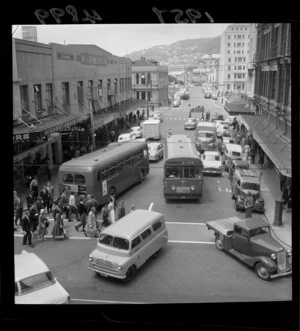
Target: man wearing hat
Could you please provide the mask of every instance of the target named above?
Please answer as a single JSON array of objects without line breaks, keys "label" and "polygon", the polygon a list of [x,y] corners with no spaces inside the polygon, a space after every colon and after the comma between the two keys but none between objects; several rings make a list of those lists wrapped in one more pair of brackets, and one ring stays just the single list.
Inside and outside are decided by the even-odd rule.
[{"label": "man wearing hat", "polygon": [[124,200],[120,201],[120,202],[117,215],[117,220],[118,220],[123,217],[124,217],[126,212],[125,211],[125,201]]}]

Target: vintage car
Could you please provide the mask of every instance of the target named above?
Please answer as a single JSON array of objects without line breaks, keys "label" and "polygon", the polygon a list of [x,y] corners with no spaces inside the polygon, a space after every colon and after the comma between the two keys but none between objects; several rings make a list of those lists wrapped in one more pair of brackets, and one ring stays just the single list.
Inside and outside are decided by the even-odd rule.
[{"label": "vintage car", "polygon": [[180,100],[175,100],[173,104],[173,107],[179,107],[181,104]]},{"label": "vintage car", "polygon": [[227,252],[231,254],[254,269],[258,277],[264,280],[269,280],[273,278],[290,275],[292,272],[292,254],[291,250],[286,250],[271,234],[269,224],[260,219],[249,218],[242,220],[237,217],[232,217],[224,219],[216,220],[206,222],[207,228],[214,231],[215,238],[215,242],[217,249]]},{"label": "vintage car", "polygon": [[161,113],[154,113],[152,117],[152,119],[159,120],[161,122],[163,122],[163,118]]},{"label": "vintage car", "polygon": [[205,109],[203,105],[199,105],[191,109],[191,112],[199,112],[204,113],[205,111]]},{"label": "vintage car", "polygon": [[253,211],[264,212],[264,201],[261,195],[260,175],[256,171],[247,169],[236,168],[233,174],[232,181],[232,197],[235,201],[235,206],[236,210],[245,210],[244,203],[248,192],[250,192],[253,198],[254,202],[254,206]]},{"label": "vintage car", "polygon": [[201,155],[201,159],[204,167],[203,168],[203,174],[216,174],[220,176],[222,176],[223,171],[222,162],[220,155],[218,151],[207,150]]},{"label": "vintage car", "polygon": [[212,95],[212,99],[214,100],[218,100],[217,93],[214,92]]},{"label": "vintage car", "polygon": [[69,295],[56,278],[54,278],[51,272],[44,262],[34,253],[28,253],[27,251],[23,250],[21,254],[15,254],[14,258],[15,262],[15,304],[68,304],[71,300]]},{"label": "vintage car", "polygon": [[158,161],[164,157],[164,151],[163,144],[161,143],[149,143],[148,145],[149,161]]},{"label": "vintage car", "polygon": [[223,135],[222,139],[222,143],[225,145],[226,144],[236,144],[236,142],[234,138],[232,137],[224,137]]},{"label": "vintage car", "polygon": [[228,164],[228,169],[230,173],[230,169],[232,168],[232,169],[233,174],[236,169],[249,169],[249,163],[247,161],[241,160],[230,160]]},{"label": "vintage car", "polygon": [[228,165],[231,160],[241,160],[242,158],[242,146],[238,144],[226,143],[228,144],[224,144],[224,162],[225,162],[224,166],[225,170],[228,170]]},{"label": "vintage car", "polygon": [[196,118],[189,118],[187,122],[185,122],[184,126],[184,130],[196,129],[197,125],[198,122]]},{"label": "vintage car", "polygon": [[218,113],[214,114],[211,118],[211,122],[216,122],[214,121],[220,120],[224,121],[224,116],[221,114],[216,114]]},{"label": "vintage car", "polygon": [[226,124],[227,122],[229,126],[233,125],[234,118],[236,118],[236,116],[233,116],[229,115],[225,120]]},{"label": "vintage car", "polygon": [[128,133],[122,134],[118,137],[118,142],[123,142],[133,140],[135,139],[135,134],[132,132]]},{"label": "vintage car", "polygon": [[230,137],[229,127],[228,124],[223,124],[222,122],[218,124],[217,123],[216,129],[217,127],[217,137],[220,138],[224,136]]},{"label": "vintage car", "polygon": [[208,90],[206,90],[204,96],[204,98],[211,98],[212,96],[212,91]]},{"label": "vintage car", "polygon": [[135,138],[142,138],[142,127],[140,126],[135,126],[137,127],[132,127],[131,129],[131,133],[133,133]]}]

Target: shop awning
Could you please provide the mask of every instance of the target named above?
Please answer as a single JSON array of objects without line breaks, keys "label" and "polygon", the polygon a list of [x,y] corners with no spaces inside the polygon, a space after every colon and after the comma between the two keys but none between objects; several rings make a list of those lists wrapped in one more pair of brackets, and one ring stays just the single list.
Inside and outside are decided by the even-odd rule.
[{"label": "shop awning", "polygon": [[286,136],[278,129],[261,116],[249,115],[240,115],[240,119],[247,129],[251,133],[253,137],[258,143],[277,168],[283,175],[290,177],[292,176],[291,161],[291,140]]},{"label": "shop awning", "polygon": [[41,139],[46,136],[52,133],[62,131],[76,124],[85,120],[89,117],[89,113],[83,114],[69,114],[68,116],[64,115],[58,115],[41,118],[40,121],[43,123],[34,123],[34,128],[32,129],[23,124],[13,128],[13,137],[14,141],[17,140],[27,140],[31,139],[34,140],[38,138]]}]

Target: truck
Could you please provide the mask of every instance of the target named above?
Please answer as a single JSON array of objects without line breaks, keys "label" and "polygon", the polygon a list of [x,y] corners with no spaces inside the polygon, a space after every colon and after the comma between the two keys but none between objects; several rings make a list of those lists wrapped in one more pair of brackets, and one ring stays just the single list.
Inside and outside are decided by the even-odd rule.
[{"label": "truck", "polygon": [[146,139],[152,139],[159,140],[161,135],[160,122],[160,120],[147,120],[142,123],[143,130],[143,137]]},{"label": "truck", "polygon": [[241,219],[237,217],[230,217],[230,218],[208,221],[205,223],[208,229],[214,231],[215,239],[215,245],[220,251],[224,251],[234,256],[254,269],[258,277],[267,281],[273,278],[290,275],[292,272],[292,252],[279,243],[271,234],[270,225],[260,218],[251,218]]}]

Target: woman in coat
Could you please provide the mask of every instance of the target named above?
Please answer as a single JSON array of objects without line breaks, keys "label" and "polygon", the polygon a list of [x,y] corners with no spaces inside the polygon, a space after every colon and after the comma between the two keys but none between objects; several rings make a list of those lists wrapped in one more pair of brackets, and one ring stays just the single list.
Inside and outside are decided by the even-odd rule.
[{"label": "woman in coat", "polygon": [[108,209],[109,213],[109,217],[110,223],[111,224],[115,223],[115,205],[114,200],[111,196],[109,199]]},{"label": "woman in coat", "polygon": [[43,209],[41,209],[39,217],[39,239],[42,240],[47,240],[43,237],[48,233],[46,225],[47,219],[47,218],[45,214],[45,210]]},{"label": "woman in coat", "polygon": [[254,205],[254,200],[252,196],[251,197],[251,193],[252,192],[248,191],[247,196],[245,200],[245,204],[244,204],[246,211],[245,218],[251,218],[252,214],[252,212]]},{"label": "woman in coat", "polygon": [[87,223],[86,228],[86,233],[89,235],[93,236],[97,236],[97,232],[98,226],[95,213],[96,212],[96,208],[95,207],[91,207],[91,209],[88,215]]}]

